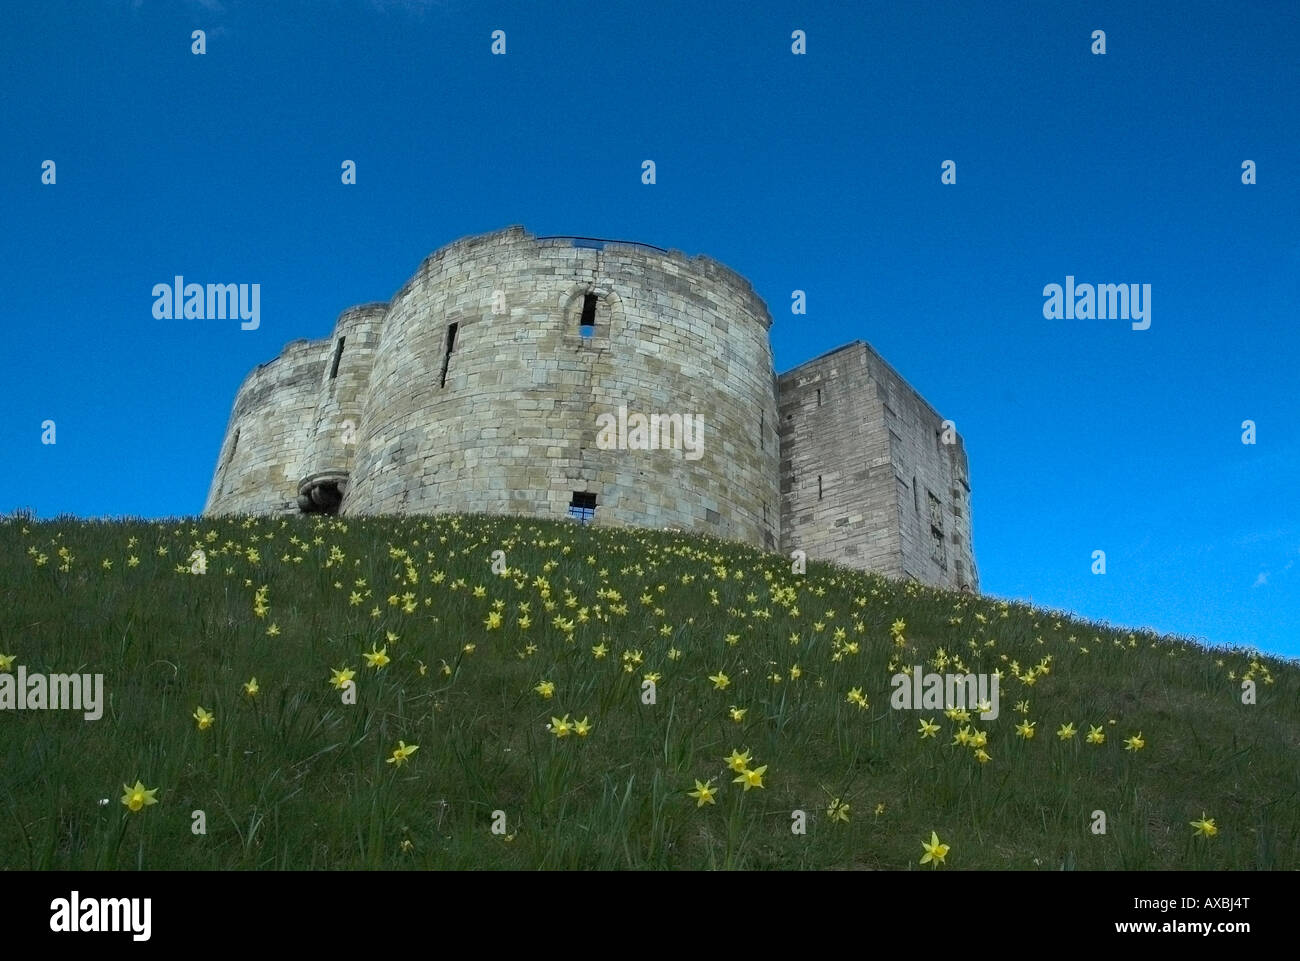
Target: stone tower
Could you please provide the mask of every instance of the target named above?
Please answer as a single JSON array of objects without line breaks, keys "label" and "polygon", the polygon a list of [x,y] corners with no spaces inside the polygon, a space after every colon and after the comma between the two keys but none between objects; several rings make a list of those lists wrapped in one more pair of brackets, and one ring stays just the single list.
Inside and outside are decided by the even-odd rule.
[{"label": "stone tower", "polygon": [[867,344],[858,340],[799,366],[779,377],[781,449],[782,551],[805,550],[810,558],[835,558],[846,564],[898,577],[912,577],[933,586],[978,592],[978,578],[971,539],[969,470],[963,440],[925,400]]},{"label": "stone tower", "polygon": [[[253,370],[239,387],[204,511],[209,514],[325,511],[351,515],[481,511],[688,530],[840,562],[942,586],[978,589],[971,543],[965,448],[941,437],[942,420],[868,345],[857,342],[775,377],[768,334],[772,317],[747,280],[714,260],[634,243],[539,237],[515,227],[457,241],[431,254],[392,300],[344,310],[329,339],[290,342],[276,359]],[[637,416],[651,427],[636,433]]]}]

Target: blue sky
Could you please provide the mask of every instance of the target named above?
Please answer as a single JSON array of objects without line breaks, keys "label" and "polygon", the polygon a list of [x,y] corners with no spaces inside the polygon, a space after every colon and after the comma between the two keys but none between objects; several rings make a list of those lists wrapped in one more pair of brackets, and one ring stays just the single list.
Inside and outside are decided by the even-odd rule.
[{"label": "blue sky", "polygon": [[[392,296],[429,252],[462,236],[521,223],[533,232],[633,239],[715,257],[750,279],[775,316],[772,338],[780,371],[859,337],[873,344],[967,439],[975,545],[983,590],[1108,621],[1300,656],[1300,510],[1297,506],[1300,234],[1300,4],[1280,2],[1142,4],[1093,2],[683,3],[519,3],[237,0],[10,3],[0,44],[5,149],[0,150],[0,257],[7,380],[0,430],[0,511],[163,517],[201,510],[237,383],[291,339],[325,337],[342,308]],[[154,320],[150,289],[180,273],[201,282],[260,282],[261,328],[243,332],[237,322]],[[1125,320],[1045,320],[1043,287],[1076,282],[1151,284],[1151,329],[1135,332]],[[791,290],[807,290],[808,315],[790,314]],[[507,55],[489,54],[492,30],[506,30]],[[340,184],[342,160],[357,161],[357,185]],[[190,53],[193,29],[207,30],[207,54]],[[807,31],[807,55],[791,54],[792,30]],[[957,161],[957,184],[940,184],[941,162]],[[44,419],[57,422],[57,445],[39,443]],[[57,184],[40,184],[43,160],[56,160]],[[657,162],[657,184],[641,184],[642,160]],[[1106,31],[1106,55],[1090,53],[1094,29]],[[1245,159],[1256,161],[1258,184],[1240,182]],[[1106,551],[1107,574],[1091,573],[1093,550]],[[1241,443],[1245,419],[1257,423],[1257,444]]]}]

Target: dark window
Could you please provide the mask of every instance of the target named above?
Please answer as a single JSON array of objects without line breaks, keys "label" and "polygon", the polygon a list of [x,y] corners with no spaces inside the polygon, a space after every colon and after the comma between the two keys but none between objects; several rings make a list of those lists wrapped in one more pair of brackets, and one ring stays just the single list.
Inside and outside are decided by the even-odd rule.
[{"label": "dark window", "polygon": [[937,497],[928,491],[930,522],[932,526],[942,532],[943,528],[943,515],[941,503]]},{"label": "dark window", "polygon": [[932,543],[932,559],[942,568],[946,570],[947,566],[946,551],[946,547],[941,530],[931,527]]},{"label": "dark window", "polygon": [[946,570],[947,566],[946,546],[944,538],[942,505],[932,493],[928,492],[932,545],[932,559],[942,568]]},{"label": "dark window", "polygon": [[458,323],[452,323],[448,327],[446,346],[441,373],[440,386],[445,387],[448,372],[450,357],[454,350],[458,328]]},{"label": "dark window", "polygon": [[917,485],[917,478],[914,474],[912,485],[912,490],[914,497],[914,510],[919,516],[919,495]]},{"label": "dark window", "polygon": [[593,518],[596,507],[596,494],[592,493],[575,491],[568,509],[568,515],[578,520],[582,523],[586,523]]},{"label": "dark window", "polygon": [[817,401],[817,406],[820,407],[822,402],[821,395],[821,389],[817,389],[816,393]]},{"label": "dark window", "polygon": [[579,332],[582,337],[587,338],[594,336],[596,307],[598,298],[596,294],[588,293],[584,298],[579,328]]},{"label": "dark window", "polygon": [[760,412],[760,426],[759,430],[760,438],[760,449],[765,450],[765,438],[764,434],[765,430],[765,412]]},{"label": "dark window", "polygon": [[338,341],[335,349],[330,375],[330,379],[334,379],[337,375],[346,338],[341,337]]},{"label": "dark window", "polygon": [[818,474],[818,497],[820,501],[823,495],[823,491],[822,476]]},{"label": "dark window", "polygon": [[762,505],[763,511],[763,522],[765,526],[769,523],[768,505],[765,500]]}]

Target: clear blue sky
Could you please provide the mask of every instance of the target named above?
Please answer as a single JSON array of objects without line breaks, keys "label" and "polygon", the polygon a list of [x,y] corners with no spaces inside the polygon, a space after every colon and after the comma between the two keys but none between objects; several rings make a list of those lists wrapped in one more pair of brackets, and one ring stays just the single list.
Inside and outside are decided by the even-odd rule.
[{"label": "clear blue sky", "polygon": [[[199,0],[6,3],[0,43],[0,276],[6,357],[0,440],[0,510],[159,517],[201,510],[238,381],[292,339],[326,337],[342,308],[392,296],[429,252],[459,237],[521,223],[535,233],[627,238],[714,256],[749,278],[774,313],[773,344],[781,371],[858,337],[871,343],[964,434],[970,455],[974,543],[984,591],[1106,620],[1300,656],[1299,280],[1300,276],[1300,5],[1291,0],[1154,4],[1078,2],[711,3]],[[196,281],[261,283],[261,329],[242,332],[237,322],[154,320],[150,289],[180,273]],[[1070,274],[1080,283],[1151,283],[1152,327],[1141,332],[1121,320],[1044,320],[1042,288]],[[808,291],[808,316],[791,316],[793,289]],[[506,30],[507,55],[489,55],[491,31]],[[207,55],[190,54],[192,29],[207,30]],[[358,185],[340,184],[342,160],[357,161]],[[790,53],[793,29],[807,31],[807,56]],[[957,161],[957,184],[940,184],[940,163]],[[43,160],[57,161],[57,185],[40,184]],[[1092,30],[1106,30],[1107,54],[1090,54]],[[39,443],[44,419],[57,422],[57,445]],[[657,185],[641,184],[642,160],[657,162]],[[1240,183],[1245,159],[1257,162],[1257,185]],[[1241,443],[1244,419],[1257,422],[1258,444]],[[1106,551],[1107,574],[1091,574],[1092,551]]]}]

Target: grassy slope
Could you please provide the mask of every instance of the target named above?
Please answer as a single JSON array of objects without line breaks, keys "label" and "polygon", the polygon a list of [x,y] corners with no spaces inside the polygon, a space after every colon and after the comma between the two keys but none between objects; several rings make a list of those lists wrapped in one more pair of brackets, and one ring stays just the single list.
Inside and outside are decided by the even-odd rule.
[{"label": "grassy slope", "polygon": [[[1087,624],[1017,605],[954,595],[816,564],[793,575],[789,559],[686,535],[479,517],[350,520],[296,518],[155,523],[0,522],[0,651],[33,672],[103,672],[107,707],[97,723],[74,712],[0,712],[0,866],[11,868],[920,868],[921,842],[935,830],[950,847],[945,868],[1293,868],[1300,867],[1299,672],[1294,664]],[[940,648],[972,671],[1004,671],[1000,717],[972,725],[987,732],[987,764],[951,741],[959,724],[937,712],[890,709],[891,665],[932,664]],[[766,769],[763,788],[742,792],[722,758],[743,747]],[[158,804],[133,815],[120,803],[123,781],[159,789]],[[593,722],[589,736],[556,738],[546,724],[564,713]],[[346,705],[329,681],[333,667],[356,669],[357,705]],[[718,803],[701,808],[685,792],[712,777]],[[176,571],[201,544],[209,557],[205,575]],[[404,767],[384,763],[400,739],[420,747]],[[1239,678],[1248,671],[1258,685],[1258,704],[1243,706]],[[1189,822],[1207,813],[1219,835],[1195,840]],[[1029,741],[1015,734],[1022,699],[1038,735]],[[654,706],[640,701],[645,673],[660,673]],[[385,646],[392,662],[376,672],[360,656]],[[826,817],[833,796],[851,805],[848,824]],[[1050,658],[1031,686],[1011,677],[1011,662],[1026,673]],[[199,705],[215,713],[216,725],[201,732],[192,716]],[[490,553],[501,548],[511,573],[493,576]],[[808,812],[807,834],[791,833],[792,810]],[[919,738],[921,716],[942,726],[937,738]],[[207,836],[191,833],[192,811],[206,812]],[[484,624],[495,602],[505,603],[499,629]],[[494,810],[505,811],[507,835],[490,832]],[[1088,829],[1095,810],[1108,818],[1104,836]],[[1086,744],[1087,725],[1101,725],[1105,743]],[[1123,739],[1140,731],[1146,747],[1126,752]],[[1065,721],[1080,730],[1069,742],[1054,735]],[[268,609],[257,616],[254,590],[265,587]],[[865,692],[866,710],[846,699],[853,687]],[[556,686],[548,701],[533,689],[544,679]],[[731,679],[725,691],[707,679],[721,670]],[[250,699],[242,684],[255,675],[261,692]],[[894,621],[906,622],[901,643],[890,637]],[[740,724],[728,717],[731,705],[748,709]]]}]

